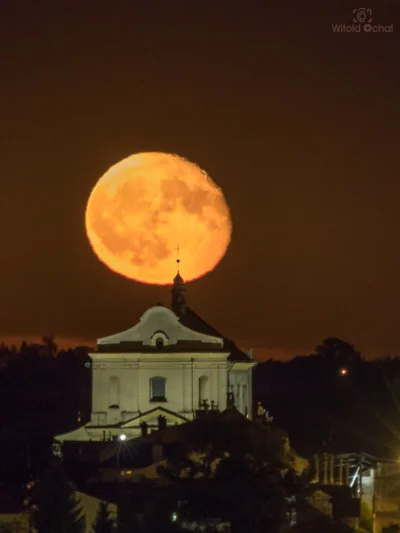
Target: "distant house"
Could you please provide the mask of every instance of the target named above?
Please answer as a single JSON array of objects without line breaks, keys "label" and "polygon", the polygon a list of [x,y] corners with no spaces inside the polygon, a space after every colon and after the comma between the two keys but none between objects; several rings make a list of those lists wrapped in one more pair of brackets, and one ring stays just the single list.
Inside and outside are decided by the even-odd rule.
[{"label": "distant house", "polygon": [[372,505],[374,510],[375,524],[375,533],[380,533],[387,527],[393,524],[400,526],[400,465],[399,461],[380,461],[375,469],[372,469],[366,472],[363,481],[363,486],[364,490],[372,501]]}]

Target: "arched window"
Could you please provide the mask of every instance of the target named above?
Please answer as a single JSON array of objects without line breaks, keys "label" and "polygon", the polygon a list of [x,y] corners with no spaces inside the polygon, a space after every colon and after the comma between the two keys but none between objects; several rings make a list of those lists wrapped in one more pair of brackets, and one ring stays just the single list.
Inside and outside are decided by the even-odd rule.
[{"label": "arched window", "polygon": [[156,348],[158,349],[162,349],[164,346],[164,339],[162,337],[158,337],[156,340]]},{"label": "arched window", "polygon": [[199,378],[198,388],[199,394],[199,406],[201,407],[203,403],[205,400],[209,400],[209,383],[208,376],[204,375]]},{"label": "arched window", "polygon": [[165,332],[160,330],[158,330],[152,335],[151,340],[151,345],[154,346],[159,349],[165,347],[163,346],[168,346],[169,342],[169,339]]},{"label": "arched window", "polygon": [[150,400],[155,402],[160,401],[166,401],[166,378],[157,376],[150,379]]},{"label": "arched window", "polygon": [[120,381],[118,377],[114,376],[112,376],[109,380],[109,406],[119,406],[120,402]]}]

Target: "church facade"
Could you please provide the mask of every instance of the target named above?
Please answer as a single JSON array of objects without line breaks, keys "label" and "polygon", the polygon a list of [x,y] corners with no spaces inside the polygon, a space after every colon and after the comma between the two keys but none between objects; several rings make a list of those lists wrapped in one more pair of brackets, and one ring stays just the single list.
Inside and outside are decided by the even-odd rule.
[{"label": "church facade", "polygon": [[120,438],[134,438],[142,434],[144,425],[148,430],[158,428],[161,420],[165,426],[180,424],[192,420],[200,409],[213,409],[224,411],[230,402],[245,416],[252,418],[252,370],[256,364],[251,355],[242,351],[231,341],[223,336],[187,306],[184,282],[179,273],[174,279],[171,308],[158,305],[147,310],[136,325],[125,331],[97,340],[97,351],[89,354],[92,360],[92,410],[90,422],[68,433],[55,437],[59,442],[70,441],[99,441]]}]

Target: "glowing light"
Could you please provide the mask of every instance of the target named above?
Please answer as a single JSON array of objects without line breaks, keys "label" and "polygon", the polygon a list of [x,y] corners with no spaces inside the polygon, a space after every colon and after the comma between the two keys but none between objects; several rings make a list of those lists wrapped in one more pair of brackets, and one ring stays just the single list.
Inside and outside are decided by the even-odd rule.
[{"label": "glowing light", "polygon": [[341,368],[340,371],[340,375],[342,376],[346,376],[348,373],[348,369],[346,368]]},{"label": "glowing light", "polygon": [[92,190],[86,209],[85,222],[87,235],[91,245],[98,258],[112,270],[127,277],[144,283],[164,285],[170,284],[176,273],[177,246],[180,251],[181,275],[187,281],[198,278],[215,268],[225,254],[231,238],[231,222],[229,210],[223,193],[207,174],[196,165],[177,155],[161,153],[139,153],[126,158],[109,169],[100,179]]},{"label": "glowing light", "polygon": [[176,522],[178,519],[178,514],[175,512],[174,511],[171,515],[171,520],[172,522]]},{"label": "glowing light", "polygon": [[125,439],[127,438],[125,434],[121,434],[119,437],[119,440],[123,441],[127,440]]}]

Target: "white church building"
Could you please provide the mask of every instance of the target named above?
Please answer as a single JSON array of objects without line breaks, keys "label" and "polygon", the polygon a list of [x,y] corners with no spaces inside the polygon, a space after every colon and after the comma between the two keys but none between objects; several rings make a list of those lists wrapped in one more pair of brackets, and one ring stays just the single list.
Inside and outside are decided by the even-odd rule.
[{"label": "white church building", "polygon": [[178,271],[173,284],[171,309],[160,305],[149,308],[141,317],[139,322],[128,330],[97,340],[97,350],[89,354],[92,360],[92,410],[90,422],[68,433],[56,437],[56,441],[99,441],[116,439],[120,437],[130,439],[140,435],[144,424],[150,431],[160,426],[160,416],[166,426],[180,424],[192,420],[199,409],[217,409],[223,412],[231,402],[245,416],[252,418],[252,370],[257,363],[252,358],[251,350],[245,353],[203,320],[187,306],[184,282]]}]

